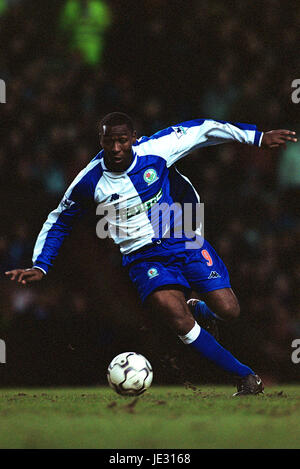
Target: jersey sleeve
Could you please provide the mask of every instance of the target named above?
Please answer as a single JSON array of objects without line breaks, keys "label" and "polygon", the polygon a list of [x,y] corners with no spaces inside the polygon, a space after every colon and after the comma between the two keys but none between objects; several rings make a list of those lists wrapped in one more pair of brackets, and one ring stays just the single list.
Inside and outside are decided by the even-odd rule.
[{"label": "jersey sleeve", "polygon": [[257,130],[256,125],[235,123],[209,119],[195,119],[197,120],[188,121],[168,128],[156,133],[151,137],[143,137],[137,142],[142,153],[159,155],[165,159],[168,167],[189,153],[198,148],[213,145],[221,144],[227,142],[234,141],[246,144],[260,146],[263,133]]},{"label": "jersey sleeve", "polygon": [[75,222],[81,218],[93,203],[94,187],[93,181],[86,177],[86,170],[83,170],[75,179],[65,193],[57,208],[49,214],[37,238],[34,248],[32,261],[33,267],[42,270],[46,275],[52,266],[54,261],[64,240],[71,232]]}]

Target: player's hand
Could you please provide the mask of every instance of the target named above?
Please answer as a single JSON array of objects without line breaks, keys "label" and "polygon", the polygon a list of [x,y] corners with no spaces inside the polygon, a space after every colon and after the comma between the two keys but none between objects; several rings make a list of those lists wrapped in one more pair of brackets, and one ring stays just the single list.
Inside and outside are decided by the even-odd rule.
[{"label": "player's hand", "polygon": [[275,130],[269,131],[264,133],[262,138],[261,147],[266,148],[275,148],[283,145],[285,147],[286,142],[290,141],[293,142],[297,142],[296,133],[296,132],[288,130],[280,129],[279,130]]},{"label": "player's hand", "polygon": [[9,276],[11,280],[15,280],[19,283],[24,284],[30,283],[35,281],[39,281],[43,278],[45,274],[39,269],[35,268],[30,268],[28,269],[16,269],[9,271],[5,272],[5,275]]}]

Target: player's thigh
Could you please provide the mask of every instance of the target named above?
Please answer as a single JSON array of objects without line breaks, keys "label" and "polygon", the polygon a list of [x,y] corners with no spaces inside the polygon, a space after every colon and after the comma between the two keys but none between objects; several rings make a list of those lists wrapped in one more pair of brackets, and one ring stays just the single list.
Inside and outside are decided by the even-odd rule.
[{"label": "player's thigh", "polygon": [[187,305],[184,292],[177,288],[176,289],[170,285],[169,287],[166,286],[151,293],[146,300],[145,305],[148,309],[153,310],[157,314],[179,335],[185,335],[195,326],[195,320]]},{"label": "player's thigh", "polygon": [[240,313],[240,308],[238,300],[235,294],[231,288],[222,288],[224,289],[219,289],[205,293],[201,293],[201,297],[205,302],[210,309],[220,317],[225,320],[237,318]]},{"label": "player's thigh", "polygon": [[205,240],[203,246],[190,255],[190,261],[184,267],[184,274],[193,290],[195,290],[206,303],[210,309],[223,319],[231,319],[239,315],[239,307],[237,299],[232,290],[228,271],[225,264],[210,244]]},{"label": "player's thigh", "polygon": [[190,289],[190,286],[178,266],[166,265],[163,261],[153,260],[146,260],[137,263],[129,267],[129,275],[131,280],[135,286],[143,303],[144,303],[151,293],[159,289],[165,288],[172,290],[169,286],[172,285],[176,285],[176,288],[186,289]]}]

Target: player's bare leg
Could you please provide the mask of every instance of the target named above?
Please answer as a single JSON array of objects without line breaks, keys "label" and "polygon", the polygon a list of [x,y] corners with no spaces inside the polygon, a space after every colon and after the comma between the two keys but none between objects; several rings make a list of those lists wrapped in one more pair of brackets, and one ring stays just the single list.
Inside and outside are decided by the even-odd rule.
[{"label": "player's bare leg", "polygon": [[215,290],[202,295],[202,300],[192,298],[187,302],[190,309],[195,318],[199,321],[200,324],[218,340],[219,338],[218,320],[223,320],[227,321],[238,317],[240,313],[240,307],[236,296],[231,288],[225,288],[221,289]]},{"label": "player's bare leg", "polygon": [[240,313],[240,308],[239,303],[236,296],[231,288],[225,288],[223,289],[215,290],[201,295],[202,299],[211,310],[220,318],[224,320],[236,319]]},{"label": "player's bare leg", "polygon": [[178,335],[184,335],[190,331],[195,324],[195,320],[186,302],[183,292],[176,289],[161,289],[153,292],[146,301],[146,306],[152,309],[162,316],[169,326]]},{"label": "player's bare leg", "polygon": [[240,312],[240,308],[239,303],[236,296],[231,288],[225,288],[212,291],[201,295],[202,300],[194,298],[188,300],[188,304],[191,310],[195,316],[201,315],[205,317],[206,316],[210,319],[221,319],[225,321],[238,318]]}]

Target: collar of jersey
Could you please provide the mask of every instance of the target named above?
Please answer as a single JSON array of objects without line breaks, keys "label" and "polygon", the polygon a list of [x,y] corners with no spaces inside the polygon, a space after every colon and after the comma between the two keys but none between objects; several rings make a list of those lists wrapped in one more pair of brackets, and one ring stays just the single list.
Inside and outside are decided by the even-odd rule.
[{"label": "collar of jersey", "polygon": [[128,169],[122,172],[113,172],[108,169],[105,165],[104,160],[104,156],[101,160],[101,165],[104,171],[108,173],[111,177],[115,177],[116,178],[121,177],[130,172],[135,166],[137,162],[137,155],[133,150],[133,160],[131,164]]}]

